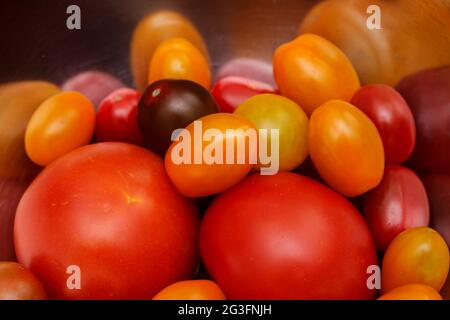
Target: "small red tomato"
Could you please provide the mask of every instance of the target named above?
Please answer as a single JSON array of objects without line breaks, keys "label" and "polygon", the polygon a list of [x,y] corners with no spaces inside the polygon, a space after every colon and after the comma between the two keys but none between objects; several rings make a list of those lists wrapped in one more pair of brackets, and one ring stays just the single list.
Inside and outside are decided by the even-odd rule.
[{"label": "small red tomato", "polygon": [[231,76],[218,80],[212,89],[211,92],[220,108],[221,112],[227,112],[231,113],[242,103],[249,98],[258,94],[269,93],[274,93],[275,91],[273,86],[266,83],[241,77]]},{"label": "small red tomato", "polygon": [[31,271],[16,263],[12,262],[0,262],[0,300],[43,300],[47,299],[47,295],[42,284]]},{"label": "small red tomato", "polygon": [[397,164],[404,162],[409,158],[413,151],[416,139],[416,129],[413,115],[408,105],[401,95],[396,90],[389,86],[385,85],[368,85],[359,89],[352,98],[351,103],[364,112],[374,123],[380,133],[384,147],[386,163]]},{"label": "small red tomato", "polygon": [[126,142],[138,145],[142,145],[143,141],[137,122],[137,108],[141,94],[137,90],[126,88],[122,88],[113,92],[104,99],[100,104],[96,120],[96,137],[99,142],[113,141],[114,142]]},{"label": "small red tomato", "polygon": [[269,84],[275,87],[275,83],[273,73],[273,68],[271,63],[258,59],[241,57],[241,58],[232,59],[221,66],[217,72],[216,79],[221,79],[230,76],[236,76],[254,80]]},{"label": "small red tomato", "polygon": [[391,165],[386,167],[383,179],[377,187],[366,194],[364,198],[364,215],[378,250],[385,251],[392,240],[403,231],[410,228],[428,226],[430,216],[427,195],[424,186],[419,178],[414,172],[407,168],[397,165]]}]

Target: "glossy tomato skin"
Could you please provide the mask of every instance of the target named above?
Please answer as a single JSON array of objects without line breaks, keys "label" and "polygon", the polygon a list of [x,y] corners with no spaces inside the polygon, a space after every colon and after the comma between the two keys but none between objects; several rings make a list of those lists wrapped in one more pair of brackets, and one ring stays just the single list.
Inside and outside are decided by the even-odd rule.
[{"label": "glossy tomato skin", "polygon": [[[308,118],[305,113],[296,103],[289,99],[279,95],[271,94],[260,94],[250,98],[245,101],[235,110],[235,114],[242,116],[252,122],[258,130],[263,129],[270,133],[270,129],[278,129],[279,141],[279,149],[278,153],[279,159],[279,170],[288,171],[297,168],[306,158],[308,154]],[[268,142],[267,150],[271,150],[269,149],[272,142]]]},{"label": "glossy tomato skin", "polygon": [[412,153],[415,145],[416,137],[416,131],[414,118],[408,105],[399,93],[392,87],[385,85],[368,85],[360,88],[353,96],[351,103],[364,112],[373,122],[380,133],[383,143],[386,163],[391,164],[399,164],[407,160]]},{"label": "glossy tomato skin", "polygon": [[308,144],[312,161],[323,179],[334,189],[344,195],[351,197],[360,195],[377,186],[382,178],[384,170],[384,152],[381,138],[374,124],[364,113],[354,106],[346,102],[338,100],[333,100],[324,104],[315,110],[310,119]]},{"label": "glossy tomato skin", "polygon": [[393,289],[381,296],[378,300],[442,300],[441,296],[435,289],[431,287],[426,285],[416,284],[410,284],[408,285],[401,286]]},{"label": "glossy tomato skin", "polygon": [[[203,117],[198,119],[197,126],[201,125],[203,134],[209,130],[213,130],[218,131],[222,134],[222,138],[213,138],[211,142],[207,141],[199,141],[196,130],[196,123],[192,123],[185,128],[190,137],[183,137],[172,143],[165,156],[165,167],[168,175],[180,193],[188,197],[203,197],[222,192],[236,184],[244,178],[257,163],[252,164],[249,160],[251,152],[256,158],[257,148],[251,149],[246,139],[246,130],[256,130],[253,124],[248,120],[238,115],[226,113],[218,113]],[[227,164],[227,152],[226,145],[230,145],[236,146],[239,141],[246,141],[244,148],[244,160],[240,164],[237,160]],[[205,159],[206,149],[211,149],[219,146],[223,147],[222,157],[220,159],[220,163],[208,163],[209,159]],[[191,156],[185,161],[178,162],[173,160],[185,153],[180,151],[186,139],[190,140]],[[195,163],[195,153],[199,154],[203,157],[199,163]],[[227,134],[226,131],[231,129],[235,131]],[[237,152],[235,152],[234,161],[237,158]]]},{"label": "glossy tomato skin", "polygon": [[379,250],[384,252],[392,240],[403,231],[410,228],[428,226],[430,217],[428,199],[424,186],[418,176],[412,171],[405,167],[396,165],[387,166],[381,183],[375,188],[364,195],[364,215],[376,245]]},{"label": "glossy tomato skin", "polygon": [[153,296],[153,300],[225,300],[225,297],[222,291],[215,282],[208,280],[187,280],[175,283],[165,288],[154,297]]},{"label": "glossy tomato skin", "polygon": [[64,82],[61,86],[63,91],[76,91],[86,96],[91,101],[95,108],[97,108],[102,100],[108,95],[115,90],[125,87],[124,83],[113,75],[103,72],[91,70],[92,71],[85,71],[75,75]]},{"label": "glossy tomato skin", "polygon": [[0,300],[47,300],[47,295],[41,282],[36,277],[34,274],[22,266],[14,262],[0,262]]},{"label": "glossy tomato skin", "polygon": [[[36,274],[44,285],[50,297],[54,299],[150,299],[158,292],[169,284],[193,277],[198,263],[197,243],[199,220],[195,205],[177,192],[165,173],[161,159],[143,148],[123,143],[108,142],[91,145],[78,149],[58,160],[43,171],[27,190],[20,202],[15,219],[15,247],[19,262]],[[69,290],[66,284],[69,276],[66,269],[70,266],[78,266],[80,270],[81,290]]]},{"label": "glossy tomato skin", "polygon": [[232,113],[241,104],[246,100],[256,95],[266,93],[275,93],[273,86],[259,81],[233,76],[228,76],[217,81],[211,90],[211,92],[216,101],[219,106],[221,112],[227,112]]},{"label": "glossy tomato skin", "polygon": [[240,77],[257,81],[268,84],[274,87],[276,86],[274,79],[273,73],[273,69],[272,64],[263,60],[253,58],[241,57],[226,61],[217,71],[216,80],[232,76]]},{"label": "glossy tomato skin", "polygon": [[423,284],[433,287],[436,291],[440,291],[446,280],[449,269],[449,250],[443,238],[433,229],[426,227],[418,227],[403,231],[391,242],[383,258],[382,267],[382,292],[388,292],[397,287],[409,284]]},{"label": "glossy tomato skin", "polygon": [[415,148],[408,164],[417,171],[429,173],[450,173],[450,139],[448,132],[450,125],[450,67],[443,67],[435,69],[425,70],[406,77],[397,84],[396,88],[404,98],[410,107],[416,121],[417,139]]},{"label": "glossy tomato skin", "polygon": [[182,38],[172,38],[161,43],[156,49],[149,64],[148,79],[149,84],[162,79],[180,79],[189,80],[197,83],[208,89],[210,88],[211,80],[210,68],[206,58],[196,46],[187,40]]},{"label": "glossy tomato skin", "polygon": [[218,112],[219,108],[210,93],[203,87],[191,81],[185,80],[162,80],[154,83],[147,88],[142,97],[139,103],[138,110],[138,124],[141,130],[146,147],[158,154],[163,156],[171,144],[171,136],[174,130],[184,128],[192,122],[206,115]]},{"label": "glossy tomato skin", "polygon": [[343,100],[348,102],[360,86],[358,76],[350,61],[340,49],[324,38],[313,34],[303,34],[292,41],[281,46],[275,51],[273,62],[275,79],[281,93],[285,96],[293,100],[303,108],[308,115],[312,113],[314,109],[330,100],[338,99]]},{"label": "glossy tomato skin", "polygon": [[272,176],[251,175],[233,188],[217,197],[208,210],[202,223],[200,234],[200,247],[202,258],[209,273],[223,290],[228,299],[373,299],[375,291],[367,289],[367,266],[377,264],[376,252],[367,226],[359,213],[347,200],[314,180],[290,172],[281,172]]},{"label": "glossy tomato skin", "polygon": [[137,90],[126,88],[122,88],[113,92],[104,99],[100,104],[96,119],[96,137],[97,141],[102,142],[110,141],[123,142],[139,145],[143,145],[143,140],[137,122],[137,109],[140,98],[140,94]]}]

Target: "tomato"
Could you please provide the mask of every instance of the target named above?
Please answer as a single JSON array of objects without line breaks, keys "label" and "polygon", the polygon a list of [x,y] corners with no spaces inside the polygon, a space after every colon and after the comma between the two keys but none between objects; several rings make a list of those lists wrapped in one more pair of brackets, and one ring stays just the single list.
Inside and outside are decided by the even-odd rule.
[{"label": "tomato", "polygon": [[[185,134],[178,136],[177,140],[173,142],[166,154],[165,161],[165,168],[170,178],[181,194],[190,197],[202,197],[222,192],[242,180],[250,171],[254,164],[250,163],[250,139],[247,139],[246,133],[247,129],[256,130],[252,123],[244,118],[233,114],[225,113],[217,113],[200,118],[197,123],[192,123],[186,127]],[[234,152],[232,161],[227,161],[228,145],[232,145]],[[221,135],[208,140],[204,134],[212,130]],[[242,152],[238,145],[241,140],[243,144],[243,161],[238,161],[238,152]],[[196,160],[196,154],[200,155],[201,159]],[[229,133],[225,132],[230,129],[234,130]],[[175,160],[180,156],[182,161]],[[222,152],[217,151],[221,147]]]},{"label": "tomato", "polygon": [[95,124],[95,112],[92,103],[85,97],[79,93],[75,92],[65,92],[56,95],[48,99],[39,106],[32,116],[28,124],[25,135],[25,146],[27,154],[33,162],[42,166],[46,166],[59,157],[79,147],[89,143],[93,135]]},{"label": "tomato", "polygon": [[314,180],[289,172],[281,172],[274,176],[251,175],[234,187],[215,198],[205,215],[200,231],[200,249],[202,258],[209,273],[222,289],[228,299],[369,299],[374,298],[375,291],[368,289],[366,283],[368,266],[377,264],[376,252],[368,228],[358,211],[344,198]]},{"label": "tomato", "polygon": [[382,288],[383,292],[388,292],[393,289],[408,284],[422,284],[430,286],[439,291],[443,286],[449,270],[449,250],[443,238],[433,229],[426,227],[417,227],[402,232],[391,242],[384,256],[382,266]]},{"label": "tomato", "polygon": [[[329,40],[343,50],[353,63],[364,84],[382,83],[394,85],[403,77],[418,71],[437,66],[450,65],[450,55],[444,53],[450,52],[450,21],[448,13],[448,3],[444,1],[400,0],[393,1],[385,0],[376,1],[370,0],[330,0],[319,2],[301,21],[300,33],[311,33],[319,35]],[[380,29],[368,28],[376,18],[380,18]]]},{"label": "tomato", "polygon": [[211,76],[207,59],[202,54],[197,47],[185,39],[179,38],[174,38],[162,42],[156,49],[149,64],[148,79],[149,84],[162,79],[180,79],[189,80],[197,83],[208,89],[211,84]]},{"label": "tomato", "polygon": [[450,139],[448,132],[450,125],[450,66],[440,68],[422,71],[404,78],[396,87],[405,99],[410,107],[416,121],[417,137],[416,145],[412,156],[409,163],[415,170],[430,173],[450,173]]},{"label": "tomato", "polygon": [[386,250],[390,242],[399,234],[406,229],[424,226],[428,226],[430,215],[427,194],[421,181],[414,172],[404,167],[397,165],[390,165],[386,167],[383,179],[379,185],[364,196],[364,215],[370,229],[377,248],[382,251]]},{"label": "tomato", "polygon": [[20,81],[0,85],[0,126],[1,130],[0,139],[0,176],[9,178],[24,177],[32,177],[36,175],[39,169],[28,157],[25,150],[24,139],[27,125],[33,113],[43,101],[60,92],[59,88],[53,84],[42,81]]},{"label": "tomato", "polygon": [[122,88],[113,92],[102,101],[99,107],[96,118],[96,139],[101,142],[104,141],[111,141],[126,142],[138,145],[143,144],[143,139],[137,124],[137,110],[140,97],[140,93],[134,89]]},{"label": "tomato", "polygon": [[[14,232],[16,253],[20,263],[31,270],[42,281],[50,297],[54,299],[149,299],[169,284],[193,277],[198,263],[197,241],[198,236],[199,218],[194,205],[178,193],[166,175],[161,159],[145,149],[124,143],[108,142],[82,147],[62,157],[43,170],[27,190],[21,200],[16,215]],[[81,289],[69,289],[67,282],[76,285],[76,276],[79,276]]]},{"label": "tomato", "polygon": [[135,28],[132,36],[130,53],[131,67],[133,78],[138,90],[142,91],[146,88],[148,81],[148,75],[149,63],[155,50],[161,42],[173,38],[183,38],[194,44],[202,53],[206,57],[208,57],[208,52],[202,37],[192,23],[188,19],[177,12],[162,10],[153,13],[144,17]]},{"label": "tomato", "polygon": [[416,130],[413,116],[409,107],[400,94],[394,88],[384,85],[370,85],[362,87],[355,94],[350,102],[364,112],[374,123],[380,133],[383,143],[385,153],[386,163],[393,164],[398,164],[407,160],[412,153],[415,145],[416,135]]},{"label": "tomato", "polygon": [[225,297],[222,291],[217,284],[212,281],[208,280],[189,280],[175,283],[170,285],[157,294],[152,300],[225,300]]},{"label": "tomato", "polygon": [[420,284],[410,284],[395,288],[380,297],[378,300],[442,300],[442,298],[438,292],[433,288],[429,286]]},{"label": "tomato", "polygon": [[450,247],[450,197],[450,175],[436,174],[428,174],[421,177],[426,189],[430,205],[430,226],[442,235],[449,247]]},{"label": "tomato", "polygon": [[274,87],[275,83],[273,75],[273,69],[272,64],[262,60],[251,58],[245,58],[241,57],[230,60],[225,63],[218,69],[216,77],[217,80],[232,76],[235,77],[240,77],[257,81],[268,84]]},{"label": "tomato", "polygon": [[329,41],[319,36],[311,34],[305,34],[298,37],[292,41],[281,46],[276,50],[273,60],[275,79],[281,93],[285,96],[293,100],[303,108],[308,115],[312,113],[314,109],[330,100],[338,99],[339,100],[350,101],[354,93],[359,89],[360,83],[356,72],[351,63],[342,51]]},{"label": "tomato", "polygon": [[34,274],[17,263],[11,262],[0,262],[0,300],[45,300],[47,297],[45,290],[41,283]]},{"label": "tomato", "polygon": [[185,127],[192,122],[206,115],[218,112],[218,107],[210,93],[206,89],[191,81],[183,80],[161,80],[150,85],[144,93],[139,104],[138,111],[138,124],[142,132],[146,147],[163,156],[171,144],[171,136],[174,130]]},{"label": "tomato", "polygon": [[363,112],[350,104],[343,101],[334,100],[326,103],[315,110],[310,119],[308,143],[312,160],[322,178],[334,189],[346,196],[355,196],[360,195],[377,186],[382,179],[384,168],[384,152],[381,138],[375,126]]},{"label": "tomato", "polygon": [[[294,102],[282,96],[271,94],[262,94],[253,97],[242,103],[234,113],[241,116],[251,121],[255,125],[257,129],[279,129],[279,170],[292,170],[299,166],[306,158],[308,154],[308,148],[307,144],[308,134],[308,119],[304,111]],[[266,149],[269,150],[270,140]]]},{"label": "tomato", "polygon": [[115,90],[125,87],[125,85],[122,81],[110,74],[98,71],[85,71],[76,75],[65,81],[62,85],[62,91],[75,91],[79,92],[88,98],[96,108],[97,108],[103,99],[109,94]]},{"label": "tomato", "polygon": [[275,93],[274,89],[271,85],[261,82],[240,77],[230,76],[218,80],[211,90],[211,92],[220,108],[221,112],[228,112],[232,113],[239,105],[249,98],[256,95],[266,93]]}]

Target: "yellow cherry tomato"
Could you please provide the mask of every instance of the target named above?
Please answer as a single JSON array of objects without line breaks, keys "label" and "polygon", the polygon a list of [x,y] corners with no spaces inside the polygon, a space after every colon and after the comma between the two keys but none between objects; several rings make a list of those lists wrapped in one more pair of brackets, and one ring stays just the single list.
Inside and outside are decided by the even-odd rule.
[{"label": "yellow cherry tomato", "polygon": [[[299,166],[306,158],[308,154],[307,140],[308,138],[308,119],[305,113],[296,103],[289,99],[276,94],[259,94],[248,99],[244,102],[235,110],[235,114],[240,115],[249,120],[255,125],[257,129],[279,129],[279,170],[292,170]],[[272,141],[268,138],[268,149]]]},{"label": "yellow cherry tomato", "polygon": [[444,284],[448,275],[450,259],[449,258],[449,250],[445,241],[438,232],[428,227],[419,227],[406,230],[398,235],[390,244],[384,256],[382,266],[382,288],[383,292],[388,292],[394,288],[411,283],[428,285],[434,288],[435,290],[440,291]]},{"label": "yellow cherry tomato", "polygon": [[189,280],[187,281],[181,281],[168,286],[157,294],[152,300],[225,300],[225,295],[216,283],[212,281],[208,280]]},{"label": "yellow cherry tomato", "polygon": [[336,100],[332,100],[322,105],[314,111],[310,119],[308,143],[312,160],[320,175],[332,188],[344,195],[352,197],[360,195],[377,186],[382,179],[384,168],[384,152],[381,138],[375,126],[369,118],[360,110],[347,102]]},{"label": "yellow cherry tomato", "polygon": [[188,197],[200,197],[214,194],[224,191],[242,180],[257,163],[257,157],[254,164],[249,155],[255,156],[258,150],[250,149],[251,141],[247,133],[256,132],[254,125],[246,119],[237,115],[226,113],[217,113],[200,118],[187,126],[178,136],[176,141],[172,143],[165,156],[165,163],[166,171],[179,192]]},{"label": "yellow cherry tomato", "polygon": [[326,102],[335,99],[349,101],[360,86],[358,76],[351,62],[339,48],[327,40],[319,36],[311,34],[303,34],[292,41],[282,45],[276,50],[273,60],[274,73],[275,79],[281,93],[297,103],[310,115],[314,109]]},{"label": "yellow cherry tomato", "polygon": [[52,97],[43,102],[33,114],[28,124],[25,135],[25,147],[27,154],[32,161],[42,166],[46,166],[61,156],[77,148],[89,143],[93,135],[95,123],[95,114],[94,107],[88,99],[79,93],[75,92],[63,92]]},{"label": "yellow cherry tomato", "polygon": [[410,284],[395,288],[380,297],[378,300],[442,300],[441,295],[433,288],[429,286],[420,284]]},{"label": "yellow cherry tomato", "polygon": [[160,44],[155,51],[149,64],[148,79],[149,84],[161,79],[180,79],[189,80],[197,83],[208,89],[211,84],[211,76],[209,66],[206,59],[197,47],[187,40],[180,38],[175,38],[164,41]]}]

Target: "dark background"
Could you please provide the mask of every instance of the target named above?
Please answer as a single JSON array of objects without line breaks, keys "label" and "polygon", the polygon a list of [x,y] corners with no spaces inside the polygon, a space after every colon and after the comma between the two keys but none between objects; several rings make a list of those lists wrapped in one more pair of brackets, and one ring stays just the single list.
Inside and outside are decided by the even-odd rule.
[{"label": "dark background", "polygon": [[[274,49],[280,44],[296,36],[298,26],[306,11],[318,1],[308,0],[125,0],[84,0],[80,1],[52,0],[41,1],[31,0],[0,0],[0,7],[0,83],[19,80],[41,79],[60,83],[77,72],[89,69],[96,69],[112,73],[131,85],[131,77],[129,69],[129,45],[133,28],[144,15],[159,9],[173,9],[182,13],[191,19],[205,37],[216,70],[219,65],[230,58],[240,56],[256,57],[270,60]],[[73,3],[81,7],[82,30],[67,30],[66,25],[66,8]]]}]

